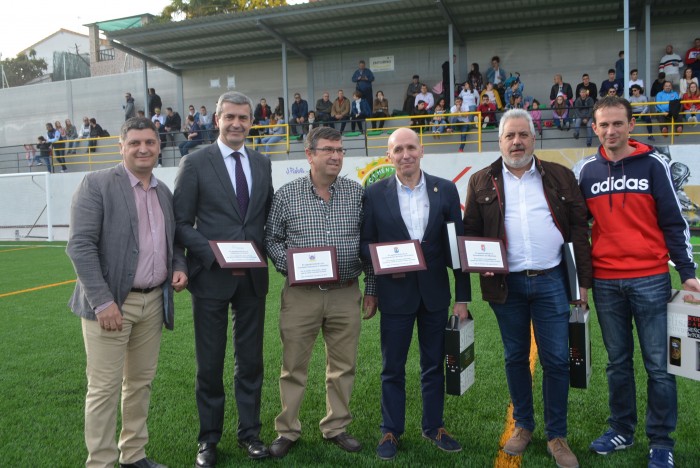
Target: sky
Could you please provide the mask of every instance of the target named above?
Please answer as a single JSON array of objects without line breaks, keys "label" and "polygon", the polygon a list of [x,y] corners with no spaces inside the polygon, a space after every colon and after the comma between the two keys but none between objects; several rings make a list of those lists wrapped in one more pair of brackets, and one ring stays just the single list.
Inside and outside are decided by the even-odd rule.
[{"label": "sky", "polygon": [[[82,25],[148,13],[159,15],[164,7],[172,2],[168,0],[118,0],[114,1],[90,0],[62,0],[58,2],[49,2],[45,0],[5,0],[0,23],[0,51],[2,59],[15,57],[17,53],[63,28],[83,34],[88,35],[88,29]],[[289,4],[300,3],[305,0],[288,0]]]}]

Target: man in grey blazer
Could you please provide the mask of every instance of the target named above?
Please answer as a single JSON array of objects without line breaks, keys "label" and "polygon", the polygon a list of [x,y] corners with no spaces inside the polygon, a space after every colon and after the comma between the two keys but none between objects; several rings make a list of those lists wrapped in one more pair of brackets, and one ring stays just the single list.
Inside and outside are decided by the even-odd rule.
[{"label": "man in grey blazer", "polygon": [[232,312],[235,365],[234,386],[238,417],[237,437],[239,446],[246,449],[250,458],[268,457],[268,449],[259,438],[261,393],[263,378],[263,331],[268,280],[267,267],[247,269],[244,275],[233,275],[230,269],[221,269],[209,244],[209,240],[253,241],[259,250],[263,253],[263,233],[273,194],[270,160],[243,144],[252,124],[253,112],[252,101],[242,93],[230,92],[222,95],[217,102],[216,118],[220,134],[215,143],[184,157],[181,161],[175,183],[174,200],[178,242],[186,247],[190,279],[189,287],[192,297],[197,367],[196,398],[200,421],[196,466],[204,467],[216,465],[217,447],[223,432],[225,397],[223,375],[230,307]]},{"label": "man in grey blazer", "polygon": [[[187,271],[183,250],[174,246],[175,226],[171,191],[151,174],[159,155],[160,141],[154,125],[146,118],[130,118],[122,125],[119,144],[123,160],[117,167],[87,174],[72,198],[68,253],[78,277],[69,305],[74,313],[82,318],[82,328],[87,358],[86,370],[88,385],[85,412],[85,440],[88,451],[86,467],[113,467],[119,458],[121,467],[152,468],[162,466],[146,458],[145,447],[148,441],[147,419],[152,381],[156,373],[162,326],[173,329],[173,289],[180,292],[187,284]],[[121,389],[122,427],[118,447],[115,441],[117,406]]]}]

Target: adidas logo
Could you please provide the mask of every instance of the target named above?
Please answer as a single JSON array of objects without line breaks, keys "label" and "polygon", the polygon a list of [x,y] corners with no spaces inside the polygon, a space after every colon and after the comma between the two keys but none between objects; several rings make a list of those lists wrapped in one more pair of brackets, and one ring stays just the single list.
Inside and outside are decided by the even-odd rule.
[{"label": "adidas logo", "polygon": [[649,183],[648,179],[627,178],[625,175],[622,179],[615,179],[615,177],[610,177],[604,181],[595,183],[591,187],[591,192],[595,195],[601,193],[605,193],[613,191],[621,191],[625,189],[644,191],[649,189]]}]

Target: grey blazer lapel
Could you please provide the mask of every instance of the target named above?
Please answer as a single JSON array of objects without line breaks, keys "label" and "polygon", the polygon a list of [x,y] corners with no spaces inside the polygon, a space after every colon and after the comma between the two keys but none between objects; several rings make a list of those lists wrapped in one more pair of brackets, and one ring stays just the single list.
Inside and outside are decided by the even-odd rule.
[{"label": "grey blazer lapel", "polygon": [[138,214],[133,192],[133,187],[131,186],[129,178],[124,167],[121,164],[115,168],[115,173],[116,182],[120,188],[124,199],[127,210],[129,220],[134,238],[138,247],[139,238],[138,227]]}]

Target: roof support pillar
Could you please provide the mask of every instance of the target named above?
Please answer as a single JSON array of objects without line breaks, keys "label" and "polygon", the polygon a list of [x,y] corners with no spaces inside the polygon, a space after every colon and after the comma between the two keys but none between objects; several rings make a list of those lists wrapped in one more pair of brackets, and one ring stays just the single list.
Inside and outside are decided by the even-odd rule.
[{"label": "roof support pillar", "polygon": [[443,90],[447,105],[452,105],[454,100],[455,81],[454,66],[454,53],[453,30],[453,25],[451,22],[448,26],[448,44],[449,78],[449,90]]},{"label": "roof support pillar", "polygon": [[288,107],[289,109],[288,90],[288,75],[287,71],[288,64],[286,43],[282,41],[282,80],[284,105],[283,114],[285,121],[288,125],[290,124]]}]

